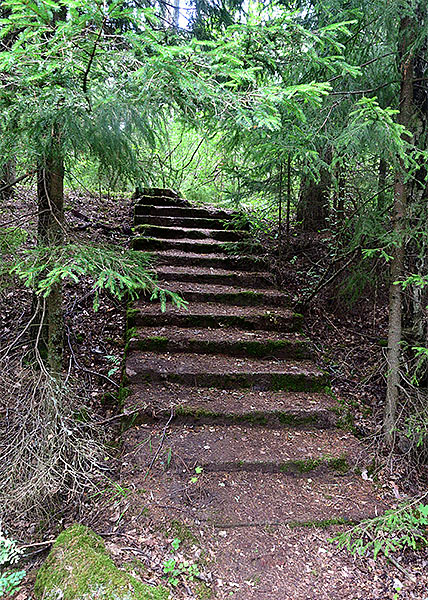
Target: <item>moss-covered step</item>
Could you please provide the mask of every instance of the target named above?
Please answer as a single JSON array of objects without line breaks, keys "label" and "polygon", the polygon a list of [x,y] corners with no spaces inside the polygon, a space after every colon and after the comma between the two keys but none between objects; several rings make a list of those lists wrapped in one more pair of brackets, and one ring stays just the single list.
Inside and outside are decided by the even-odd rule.
[{"label": "moss-covered step", "polygon": [[34,591],[37,600],[81,600],[85,599],[110,600],[126,599],[139,600],[166,600],[170,598],[169,591],[162,586],[152,586],[144,583],[117,567],[109,556],[102,538],[89,529],[76,523],[61,533],[54,544],[48,557],[38,572]]},{"label": "moss-covered step", "polygon": [[222,389],[242,389],[285,391],[325,391],[328,384],[328,377],[310,362],[285,360],[268,361],[261,359],[248,359],[218,355],[200,355],[179,353],[175,354],[133,351],[128,354],[126,365],[126,375],[130,384],[136,384],[144,382],[171,382],[191,386],[212,387]]},{"label": "moss-covered step", "polygon": [[136,308],[128,311],[128,321],[131,326],[160,326],[169,325],[181,327],[233,327],[248,330],[261,330],[270,331],[293,332],[300,330],[302,323],[302,315],[283,308],[256,306],[229,306],[222,304],[208,303],[193,303],[189,302],[186,309],[176,307],[168,303],[163,313],[158,305],[145,303],[141,301],[136,304]]},{"label": "moss-covered step", "polygon": [[207,229],[200,229],[174,226],[168,227],[152,225],[138,225],[134,228],[137,234],[158,239],[187,239],[202,240],[211,239],[222,242],[239,242],[248,237],[248,233],[244,231]]},{"label": "moss-covered step", "polygon": [[309,392],[298,392],[235,390],[225,390],[189,387],[167,382],[160,384],[142,384],[133,386],[132,391],[124,400],[123,412],[132,415],[122,420],[125,428],[156,419],[164,422],[170,419],[172,409],[175,416],[174,422],[217,424],[230,424],[245,423],[255,426],[262,425],[276,427],[289,426],[311,428],[334,428],[338,422],[339,405],[331,395]]},{"label": "moss-covered step", "polygon": [[267,289],[248,289],[248,287],[226,286],[211,284],[184,282],[168,283],[167,287],[169,290],[177,293],[187,301],[192,303],[207,302],[218,304],[241,306],[287,307],[291,302],[288,295],[273,288]]},{"label": "moss-covered step", "polygon": [[131,241],[131,245],[132,249],[154,252],[158,250],[175,250],[179,252],[197,252],[207,254],[216,254],[224,250],[222,243],[211,239],[204,240],[203,242],[189,239],[160,239],[152,237],[135,236]]},{"label": "moss-covered step", "polygon": [[179,266],[193,266],[213,268],[218,268],[228,270],[234,269],[242,271],[254,272],[255,271],[265,271],[269,269],[269,262],[260,258],[249,256],[235,257],[219,254],[210,254],[206,255],[194,252],[179,252],[176,250],[167,250],[153,253],[152,255],[157,264],[165,264]]},{"label": "moss-covered step", "polygon": [[223,220],[211,218],[203,218],[183,216],[164,216],[142,215],[135,215],[134,220],[134,225],[148,225],[164,227],[174,227],[172,228],[180,227],[196,229],[221,230],[225,229]]},{"label": "moss-covered step", "polygon": [[136,205],[148,205],[169,207],[172,206],[177,206],[190,207],[191,205],[189,201],[180,197],[173,192],[166,190],[168,191],[161,192],[160,189],[158,193],[142,193],[136,200]]},{"label": "moss-covered step", "polygon": [[192,205],[188,206],[158,206],[147,204],[142,204],[136,203],[134,212],[135,216],[149,215],[152,216],[184,217],[210,219],[219,219],[226,222],[230,221],[237,213],[229,212],[223,210],[217,209],[196,207]]},{"label": "moss-covered step", "polygon": [[234,271],[230,271],[219,269],[211,269],[202,267],[190,266],[180,266],[160,265],[156,270],[159,279],[166,282],[176,282],[205,283],[219,285],[255,288],[267,288],[273,285],[270,273],[253,273]]},{"label": "moss-covered step", "polygon": [[162,439],[164,452],[156,466],[160,468],[182,469],[184,464],[191,473],[196,466],[202,467],[205,472],[222,471],[234,472],[238,471],[292,473],[296,475],[310,472],[315,476],[327,470],[332,470],[339,474],[347,473],[361,458],[362,447],[357,439],[352,435],[339,430],[298,430],[291,428],[274,429],[262,426],[254,427],[247,425],[171,425],[166,432],[163,423],[142,425],[126,432],[125,453],[129,456],[143,439],[150,439],[151,444],[145,444],[133,454],[134,464],[144,472],[152,461],[154,453]]},{"label": "moss-covered step", "polygon": [[209,254],[223,252],[228,253],[229,249],[232,253],[251,254],[263,253],[263,247],[259,244],[255,242],[249,243],[234,243],[233,247],[229,247],[228,242],[223,242],[217,241],[209,237],[203,241],[188,239],[161,239],[151,236],[136,236],[131,241],[131,247],[135,250],[155,251],[158,250],[174,250],[188,252],[198,252],[204,254]]},{"label": "moss-covered step", "polygon": [[150,187],[144,187],[146,188],[136,190],[135,196],[139,202],[143,198],[147,197],[151,198],[164,197],[171,198],[175,200],[189,204],[188,200],[181,198],[178,192],[170,188]]},{"label": "moss-covered step", "polygon": [[306,339],[296,334],[282,334],[270,332],[253,332],[236,329],[195,329],[170,326],[165,327],[140,328],[136,330],[129,342],[129,350],[145,350],[150,351],[213,354],[261,358],[285,358],[302,359],[312,357]]}]

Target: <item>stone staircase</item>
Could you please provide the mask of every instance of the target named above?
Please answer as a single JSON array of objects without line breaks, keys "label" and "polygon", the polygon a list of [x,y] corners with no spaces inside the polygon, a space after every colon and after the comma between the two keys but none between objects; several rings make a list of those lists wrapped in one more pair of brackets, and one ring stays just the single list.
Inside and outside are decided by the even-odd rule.
[{"label": "stone staircase", "polygon": [[[296,539],[294,527],[340,524],[374,515],[381,506],[370,485],[360,477],[354,467],[362,461],[361,445],[352,434],[339,427],[341,410],[330,393],[328,376],[312,362],[309,341],[301,334],[302,316],[291,311],[287,294],[276,290],[266,262],[255,254],[232,256],[225,251],[231,242],[244,249],[251,248],[248,231],[230,229],[233,214],[216,209],[195,207],[166,190],[155,190],[139,197],[136,204],[134,248],[156,253],[159,279],[189,302],[185,311],[169,305],[165,312],[143,298],[129,312],[130,337],[126,362],[127,384],[130,392],[123,409],[133,415],[124,434],[123,484],[134,490],[136,521],[144,504],[153,521],[178,518],[202,537],[214,557],[217,580],[213,597],[246,599],[355,598],[351,595],[308,591],[299,581],[299,564],[291,570],[289,556],[304,553]],[[299,540],[312,539],[306,527]],[[312,562],[303,556],[300,568]]]}]

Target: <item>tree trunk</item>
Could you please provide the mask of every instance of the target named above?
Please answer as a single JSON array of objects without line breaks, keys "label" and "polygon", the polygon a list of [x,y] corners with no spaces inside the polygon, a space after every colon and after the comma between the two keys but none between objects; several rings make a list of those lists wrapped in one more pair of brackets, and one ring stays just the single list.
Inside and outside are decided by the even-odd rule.
[{"label": "tree trunk", "polygon": [[15,172],[15,165],[16,161],[14,159],[10,159],[0,170],[0,188],[8,185],[7,189],[3,190],[0,194],[0,200],[7,201],[13,197],[13,183],[16,177]]},{"label": "tree trunk", "polygon": [[290,229],[290,221],[291,199],[291,158],[288,154],[287,161],[287,194],[286,217],[286,229],[287,239],[289,239]]},{"label": "tree trunk", "polygon": [[[301,223],[301,228],[305,231],[319,231],[326,228],[330,210],[331,175],[327,166],[323,166],[320,170],[320,177],[318,183],[304,175],[301,181],[300,195],[297,207],[296,216],[296,220]],[[325,157],[325,163],[331,164],[331,151],[327,150]]]},{"label": "tree trunk", "polygon": [[[413,109],[412,115],[413,125],[414,144],[419,150],[426,151],[428,146],[428,91],[425,83],[428,72],[428,65],[425,59],[428,51],[428,42],[426,38],[424,42],[418,49],[418,53],[415,57],[414,64]],[[428,329],[427,315],[428,295],[428,286],[423,287],[413,284],[407,290],[407,302],[404,306],[404,315],[403,322],[405,327],[406,340],[412,346],[427,347]],[[419,166],[409,184],[409,196],[412,209],[409,213],[409,230],[420,228],[420,223],[426,223],[428,218],[428,168],[425,157],[419,159]],[[406,265],[409,273],[425,276],[427,272],[428,254],[427,255],[428,246],[426,238],[420,239],[411,239],[407,254]],[[425,15],[420,2],[418,14],[418,19],[422,24]],[[425,377],[419,380],[419,384],[428,385],[428,372]]]},{"label": "tree trunk", "polygon": [[[47,160],[46,165],[38,170],[37,194],[38,198],[38,245],[47,247],[58,246],[63,243],[64,203],[63,187],[64,173],[63,162],[58,151],[57,156]],[[64,330],[62,300],[62,284],[58,283],[53,286],[46,300],[43,308],[44,318],[43,323],[40,319],[38,342],[38,349],[41,356],[46,358],[46,362],[52,374],[57,377],[61,372],[62,368],[64,341]]]},{"label": "tree trunk", "polygon": [[172,24],[175,31],[178,31],[179,27],[180,7],[180,0],[174,0],[173,5],[174,3],[173,14],[173,20]]},{"label": "tree trunk", "polygon": [[301,228],[305,231],[318,231],[326,228],[329,214],[330,179],[324,175],[318,183],[304,176],[301,182],[300,195],[297,207],[296,216],[296,220],[301,223]]},{"label": "tree trunk", "polygon": [[[385,439],[388,446],[392,447],[394,440],[394,433],[399,395],[402,329],[402,293],[400,284],[396,283],[403,277],[404,271],[405,247],[405,236],[407,212],[407,198],[408,192],[404,165],[400,164],[395,177],[393,215],[393,225],[394,237],[397,241],[393,247],[392,254],[389,295],[389,316],[387,362],[388,364],[387,389],[383,423]],[[401,63],[401,80],[399,121],[408,131],[411,124],[413,97],[413,55],[411,51],[415,29],[414,20],[405,16],[400,22],[400,46],[399,51]]]},{"label": "tree trunk", "polygon": [[379,162],[378,177],[378,187],[377,206],[380,211],[383,211],[385,208],[386,194],[385,190],[386,184],[387,164],[384,158],[380,158]]},{"label": "tree trunk", "polygon": [[345,174],[343,165],[339,165],[337,172],[337,204],[336,209],[337,221],[341,223],[344,219],[345,201],[346,185]]},{"label": "tree trunk", "polygon": [[[12,154],[12,157],[0,167],[0,188],[7,186],[7,188],[0,193],[0,200],[7,201],[13,197],[14,190],[12,185],[16,177],[15,173],[16,169],[16,159]],[[7,34],[2,40],[3,50],[10,50],[16,37],[16,32],[12,31]],[[11,10],[0,6],[0,18],[6,19],[10,16]],[[10,82],[6,82],[10,85]]]}]

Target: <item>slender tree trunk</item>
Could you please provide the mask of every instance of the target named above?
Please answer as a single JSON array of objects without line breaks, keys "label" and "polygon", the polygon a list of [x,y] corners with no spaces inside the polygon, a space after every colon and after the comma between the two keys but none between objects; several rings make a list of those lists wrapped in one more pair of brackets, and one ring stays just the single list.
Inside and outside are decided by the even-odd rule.
[{"label": "slender tree trunk", "polygon": [[282,254],[282,241],[283,225],[282,221],[283,205],[283,165],[281,161],[279,169],[279,191],[278,222],[278,229],[279,251],[279,256],[281,260]]},{"label": "slender tree trunk", "polygon": [[[61,127],[58,122],[52,125],[48,152],[43,158],[37,172],[38,230],[37,242],[39,246],[48,248],[48,254],[54,253],[54,248],[62,245],[64,240],[64,168]],[[43,319],[36,319],[39,323],[37,342],[39,353],[44,360],[52,376],[59,379],[62,371],[64,344],[64,327],[62,282],[52,286],[42,308]],[[58,23],[65,21],[67,17],[67,8],[64,4],[60,10],[53,13],[52,26],[56,27]],[[47,34],[47,43],[51,35]]]},{"label": "slender tree trunk", "polygon": [[0,193],[0,200],[6,201],[13,197],[13,185],[12,185],[16,178],[15,169],[15,165],[16,161],[13,159],[11,159],[1,168],[0,173],[0,188],[7,186],[9,187],[1,192]]},{"label": "slender tree trunk", "polygon": [[173,22],[172,24],[175,31],[178,31],[179,27],[180,6],[180,0],[174,0],[173,5],[174,3],[173,14]]},{"label": "slender tree trunk", "polygon": [[[418,47],[418,51],[414,61],[413,112],[413,125],[414,145],[422,151],[426,151],[428,147],[428,91],[425,83],[428,73],[428,65],[425,59],[428,52],[428,38],[425,37],[424,43]],[[428,330],[427,311],[428,299],[428,286],[423,287],[413,284],[407,288],[407,297],[408,301],[404,306],[403,322],[406,329],[406,339],[412,346],[427,347]],[[420,227],[419,223],[428,223],[428,165],[424,157],[419,160],[419,166],[409,184],[409,194],[412,210],[409,216],[409,229]],[[426,275],[428,264],[428,246],[426,238],[411,240],[407,255],[406,263],[408,271],[413,274],[417,274],[422,277]],[[423,23],[427,16],[426,9],[420,1],[417,13],[418,22]],[[428,374],[424,377],[419,378],[419,386],[428,384]]]},{"label": "slender tree trunk", "polygon": [[286,232],[287,238],[289,238],[290,230],[290,221],[291,199],[291,159],[290,154],[287,159],[287,194],[286,217]]},{"label": "slender tree trunk", "polygon": [[[384,433],[386,442],[389,447],[393,446],[397,408],[399,397],[402,327],[402,293],[400,284],[395,282],[400,280],[404,273],[405,247],[405,239],[407,204],[407,197],[408,193],[404,165],[400,164],[395,177],[393,215],[393,226],[394,236],[397,241],[392,251],[391,274],[389,293],[389,319],[387,360],[388,364],[387,387],[386,400],[384,414]],[[413,60],[412,47],[415,28],[414,20],[405,16],[401,21],[400,26],[401,39],[399,48],[401,63],[401,84],[399,121],[408,131],[411,124],[413,97]]]},{"label": "slender tree trunk", "polygon": [[[319,231],[326,228],[330,209],[331,175],[328,167],[323,166],[320,171],[320,177],[318,183],[307,177],[302,178],[299,201],[298,202],[296,218],[301,224],[301,228],[305,231]],[[331,164],[331,150],[327,149],[324,159],[327,164]]]},{"label": "slender tree trunk", "polygon": [[338,168],[337,179],[338,190],[337,191],[337,221],[342,222],[344,217],[345,203],[345,199],[346,183],[345,178],[344,167],[340,165]]},{"label": "slender tree trunk", "polygon": [[[0,167],[0,188],[8,186],[3,192],[0,192],[0,200],[7,201],[13,197],[14,190],[14,186],[12,185],[16,178],[16,159],[12,154],[12,157]],[[11,32],[2,39],[2,50],[10,50],[16,37],[16,32]],[[6,9],[0,6],[0,18],[7,19],[11,13],[11,9]],[[3,85],[3,81],[0,85]],[[6,82],[10,85],[10,82]]]},{"label": "slender tree trunk", "polygon": [[378,177],[378,186],[377,207],[381,212],[385,207],[385,196],[386,198],[385,190],[386,184],[387,164],[384,158],[380,158],[379,162]]},{"label": "slender tree trunk", "polygon": [[[47,247],[58,246],[63,243],[64,203],[63,183],[64,179],[64,168],[62,159],[59,152],[58,134],[53,148],[57,155],[48,159],[45,165],[38,170],[38,183],[37,187],[38,203],[38,245]],[[62,297],[62,284],[58,283],[53,286],[43,308],[44,320],[40,325],[39,344],[39,351],[42,357],[46,357],[47,364],[52,374],[57,376],[61,373],[62,367],[64,343],[64,331]]]}]

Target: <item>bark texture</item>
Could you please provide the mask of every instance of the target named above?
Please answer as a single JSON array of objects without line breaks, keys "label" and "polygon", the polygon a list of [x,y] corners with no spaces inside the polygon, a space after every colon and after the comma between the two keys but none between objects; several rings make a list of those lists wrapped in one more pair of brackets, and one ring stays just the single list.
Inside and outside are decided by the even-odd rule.
[{"label": "bark texture", "polygon": [[[38,198],[38,245],[49,247],[61,245],[63,241],[64,203],[63,183],[64,177],[63,161],[58,155],[48,160],[45,166],[39,169],[37,186]],[[62,285],[57,283],[52,288],[39,314],[44,314],[43,320],[39,319],[38,349],[42,357],[46,358],[47,364],[52,374],[57,375],[61,372],[63,359],[64,335]]]},{"label": "bark texture", "polygon": [[[317,182],[308,177],[302,178],[300,191],[300,195],[297,207],[296,218],[301,224],[302,231],[318,231],[326,228],[328,219],[330,212],[330,197],[332,184],[330,171],[327,166],[321,167],[319,179]],[[326,164],[331,164],[331,153],[328,149],[324,158]]]},{"label": "bark texture", "polygon": [[[407,213],[407,201],[408,191],[405,176],[405,166],[401,164],[395,175],[393,215],[393,228],[396,244],[393,248],[393,256],[391,264],[391,275],[389,293],[389,319],[387,360],[388,364],[387,389],[384,413],[384,434],[387,445],[391,447],[393,444],[400,385],[400,372],[402,329],[402,293],[400,284],[395,283],[401,279],[404,273],[405,247],[405,237]],[[401,62],[401,81],[399,121],[408,131],[411,125],[413,104],[413,77],[414,57],[411,50],[415,28],[415,23],[413,19],[406,17],[401,20],[400,27],[400,46],[399,51]]]}]

